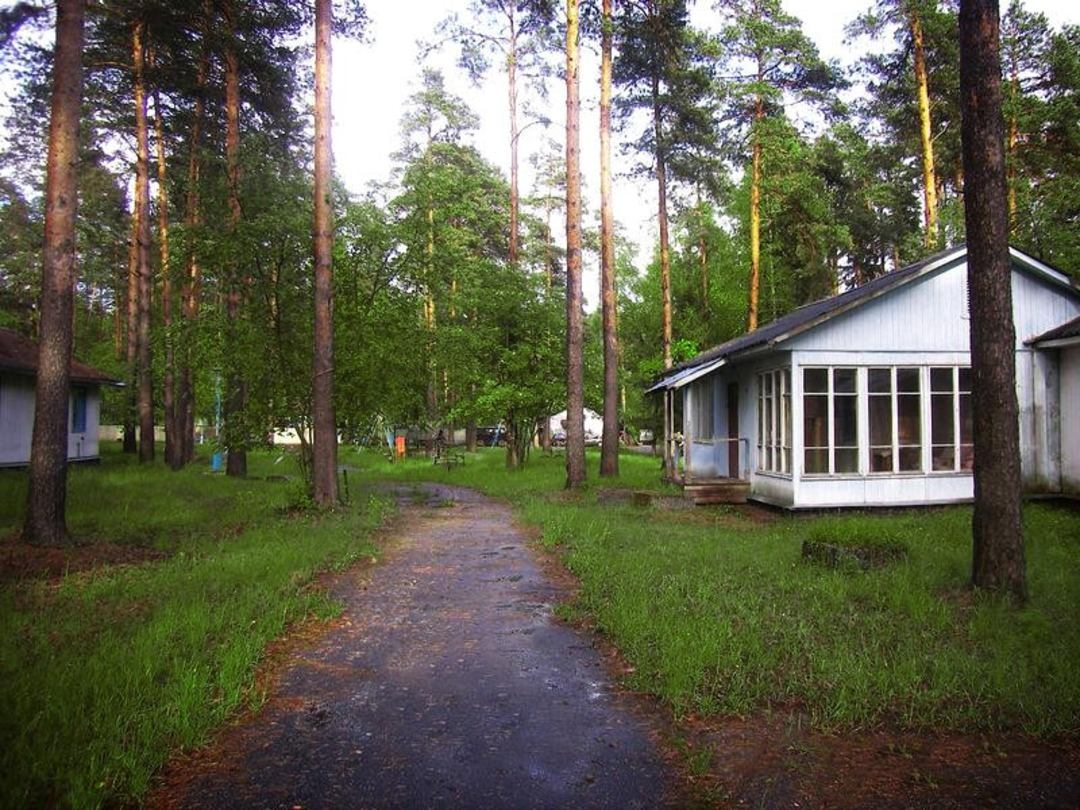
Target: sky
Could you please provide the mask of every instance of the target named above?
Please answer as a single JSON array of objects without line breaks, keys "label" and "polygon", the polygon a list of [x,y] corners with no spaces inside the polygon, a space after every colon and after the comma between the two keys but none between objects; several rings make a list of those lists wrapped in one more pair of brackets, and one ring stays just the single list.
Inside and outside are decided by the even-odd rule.
[{"label": "sky", "polygon": [[[333,95],[335,168],[352,193],[363,194],[371,183],[386,183],[392,168],[391,154],[400,147],[399,121],[409,96],[417,89],[422,64],[416,41],[432,39],[436,24],[453,12],[466,16],[469,0],[365,0],[371,24],[367,43],[336,41],[334,47]],[[473,142],[485,158],[509,174],[509,154],[505,75],[495,68],[480,86],[474,86],[456,66],[452,45],[431,57],[429,64],[443,69],[448,90],[463,98],[480,117],[481,127]],[[871,0],[786,0],[784,8],[802,20],[804,30],[824,56],[848,65],[858,54],[843,42],[844,26],[871,5]],[[582,52],[581,79],[581,148],[585,195],[594,218],[598,210],[599,147],[597,102],[598,96],[599,56],[587,47]],[[653,183],[616,176],[614,194],[614,212],[626,235],[639,246],[638,265],[643,264],[656,239],[656,193]],[[521,134],[522,193],[527,194],[534,186],[527,156],[539,149],[545,136],[561,141],[565,107],[565,84],[555,77],[550,82],[547,113],[552,122],[547,134],[542,126],[532,126]],[[1028,10],[1044,12],[1055,27],[1080,21],[1080,4],[1072,0],[1025,0]],[[585,266],[584,290],[587,308],[592,309],[597,300],[598,274],[595,266]],[[703,1],[696,4],[695,22],[703,21],[711,4]],[[617,144],[614,153],[615,172],[619,171],[620,158]]]}]

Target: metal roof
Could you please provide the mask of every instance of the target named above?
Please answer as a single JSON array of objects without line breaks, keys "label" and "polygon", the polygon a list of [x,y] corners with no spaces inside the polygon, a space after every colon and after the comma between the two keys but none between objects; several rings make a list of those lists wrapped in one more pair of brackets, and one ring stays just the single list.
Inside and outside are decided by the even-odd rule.
[{"label": "metal roof", "polygon": [[1060,342],[1058,341],[1070,343],[1080,341],[1080,316],[1042,334],[1025,341],[1029,345],[1043,345]]},{"label": "metal roof", "polygon": [[[37,343],[10,329],[0,328],[0,371],[5,371],[32,376],[36,375],[38,358],[38,347]],[[112,385],[118,386],[123,384],[106,373],[72,359],[70,365],[70,378],[72,383],[82,383]]]}]

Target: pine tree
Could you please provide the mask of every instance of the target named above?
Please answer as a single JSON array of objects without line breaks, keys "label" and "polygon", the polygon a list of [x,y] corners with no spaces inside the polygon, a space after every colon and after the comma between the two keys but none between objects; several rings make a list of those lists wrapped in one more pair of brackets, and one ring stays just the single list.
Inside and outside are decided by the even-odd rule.
[{"label": "pine tree", "polygon": [[960,72],[963,125],[962,139],[967,194],[966,217],[968,240],[967,258],[971,313],[970,324],[975,464],[972,585],[1009,594],[1020,604],[1026,599],[1026,588],[1021,495],[1022,491],[1015,370],[1016,339],[1012,306],[1004,136],[1003,131],[999,20],[997,0],[962,0],[960,12]]},{"label": "pine tree", "polygon": [[75,275],[75,225],[78,205],[77,172],[80,114],[83,83],[82,64],[85,4],[82,0],[58,0],[45,203],[45,235],[42,278],[41,327],[35,393],[35,412],[28,486],[27,511],[23,531],[24,541],[38,545],[62,545],[69,542],[65,519],[68,430],[67,424],[72,336],[72,315]]}]

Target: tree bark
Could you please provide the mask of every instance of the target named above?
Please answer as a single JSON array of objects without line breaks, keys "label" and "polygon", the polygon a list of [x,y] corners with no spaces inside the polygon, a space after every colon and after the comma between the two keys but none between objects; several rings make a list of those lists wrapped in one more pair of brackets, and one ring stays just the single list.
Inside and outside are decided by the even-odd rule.
[{"label": "tree bark", "polygon": [[169,236],[169,223],[166,154],[164,140],[164,128],[159,94],[155,90],[154,97],[155,138],[157,165],[157,192],[159,248],[160,255],[159,266],[161,281],[162,326],[164,334],[164,364],[162,384],[162,400],[164,415],[165,439],[165,461],[173,470],[179,466],[179,450],[182,445],[180,437],[180,427],[175,406],[174,373],[173,297]]},{"label": "tree bark", "polygon": [[128,267],[125,303],[125,374],[123,442],[123,452],[127,454],[136,454],[138,450],[137,421],[137,343],[138,321],[137,311],[139,291],[138,282],[138,236],[140,227],[138,206],[134,206],[131,215],[130,240],[128,246]]},{"label": "tree bark", "polygon": [[970,318],[974,444],[975,456],[972,583],[975,587],[1007,593],[1022,603],[1026,598],[1025,566],[1021,502],[1021,477],[1015,373],[1016,339],[1012,304],[1001,86],[999,13],[997,0],[962,0],[960,7],[960,76],[963,160],[965,175],[965,220],[968,242],[968,277],[971,312]]},{"label": "tree bark", "polygon": [[[246,386],[241,367],[238,342],[239,318],[241,299],[241,281],[235,260],[230,259],[227,272],[226,317],[226,357],[229,370],[224,412],[227,456],[226,475],[244,477],[247,471],[246,442],[246,429],[242,424],[246,398]],[[240,101],[239,92],[239,64],[235,38],[236,33],[233,2],[229,0],[222,6],[227,28],[227,42],[224,52],[225,79],[226,147],[226,165],[229,213],[229,233],[233,239],[237,234],[242,214],[240,201],[239,128]]]},{"label": "tree bark", "polygon": [[137,214],[136,246],[137,254],[136,343],[137,409],[139,428],[139,462],[148,463],[154,460],[154,418],[150,334],[151,292],[151,266],[150,262],[151,228],[149,212],[149,147],[146,85],[145,80],[146,24],[140,20],[132,24],[133,85],[134,91],[136,148],[136,170],[134,204]]},{"label": "tree bark", "polygon": [[917,98],[920,133],[924,198],[924,242],[927,248],[936,247],[938,239],[938,204],[928,85],[928,74],[925,59],[924,36],[920,18],[914,8],[909,6],[909,24],[912,37],[914,70]]},{"label": "tree bark", "polygon": [[[759,94],[755,101],[754,121],[752,127],[752,155],[750,201],[750,273],[748,287],[748,302],[747,331],[753,331],[757,329],[759,317],[760,282],[760,245],[762,160],[761,123],[764,119],[764,102]],[[763,77],[763,64],[759,60],[758,67],[759,82]]]},{"label": "tree bark", "polygon": [[518,105],[516,77],[517,69],[517,34],[514,3],[506,4],[509,29],[509,50],[507,56],[508,95],[511,152],[510,159],[509,263],[511,267],[517,267],[519,250],[519,133],[517,117]]},{"label": "tree bark", "polygon": [[316,0],[315,79],[314,280],[315,295],[312,406],[314,433],[313,469],[312,473],[314,502],[321,507],[332,507],[337,501],[337,452],[335,415],[333,401],[333,376],[334,372],[332,266],[333,216],[331,205],[332,152],[331,133],[331,40],[332,0]]},{"label": "tree bark", "polygon": [[70,543],[65,521],[68,436],[68,411],[75,272],[75,226],[77,213],[79,124],[83,82],[82,59],[85,5],[83,0],[58,0],[45,198],[45,216],[38,368],[35,385],[35,410],[29,471],[27,509],[22,538],[33,545],[54,546]]},{"label": "tree bark", "polygon": [[672,353],[672,318],[670,272],[670,256],[667,199],[666,165],[659,95],[659,80],[654,76],[652,90],[655,140],[656,175],[658,190],[658,215],[660,266],[662,337],[662,352],[664,369],[669,369],[673,366]]},{"label": "tree bark", "polygon": [[612,0],[602,0],[602,19],[600,106],[601,246],[601,285],[604,374],[603,423],[601,448],[600,477],[619,476],[618,344],[616,320],[614,225],[612,206],[611,147],[612,45]]},{"label": "tree bark", "polygon": [[567,488],[577,488],[584,484],[586,478],[584,430],[582,271],[580,147],[579,115],[580,111],[579,86],[579,21],[578,0],[566,0],[566,162],[567,180],[566,197],[567,261],[566,296],[567,318],[567,421],[566,452]]},{"label": "tree bark", "polygon": [[201,297],[201,269],[198,253],[191,242],[202,224],[200,183],[201,179],[201,134],[205,111],[205,91],[209,70],[208,32],[212,10],[211,0],[204,0],[201,27],[203,40],[201,56],[197,72],[195,103],[190,135],[185,206],[185,224],[188,238],[185,277],[181,292],[182,342],[183,364],[180,375],[180,388],[178,405],[181,441],[176,469],[194,460],[195,391],[194,368],[195,326],[199,316]]}]

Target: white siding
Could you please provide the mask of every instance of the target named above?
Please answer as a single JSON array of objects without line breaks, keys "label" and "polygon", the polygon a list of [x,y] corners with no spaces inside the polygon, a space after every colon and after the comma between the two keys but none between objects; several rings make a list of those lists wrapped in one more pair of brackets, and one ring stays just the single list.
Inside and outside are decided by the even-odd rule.
[{"label": "white siding", "polygon": [[[21,466],[30,462],[34,414],[35,386],[34,379],[25,375],[0,375],[0,466]],[[69,432],[71,425],[69,420],[68,455],[69,460],[96,459],[99,455],[98,429],[100,418],[101,398],[99,386],[86,386],[86,431],[78,433]],[[69,398],[68,420],[71,418],[71,399]]]},{"label": "white siding", "polygon": [[1060,288],[1027,273],[1014,271],[1012,275],[1013,281],[1012,289],[1015,327],[1018,348],[1022,348],[1025,342],[1067,322],[1080,315],[1080,296],[1070,296]]},{"label": "white siding", "polygon": [[1060,431],[1061,453],[1061,483],[1063,492],[1080,496],[1080,345],[1060,349]]},{"label": "white siding", "polygon": [[968,322],[963,316],[964,298],[964,264],[961,263],[905,285],[796,337],[788,345],[794,350],[837,351],[850,355],[854,351],[866,353],[902,350],[912,352],[967,352],[969,343]]},{"label": "white siding", "polygon": [[30,377],[19,375],[0,375],[0,465],[23,465],[29,462],[34,413],[34,380]]}]

